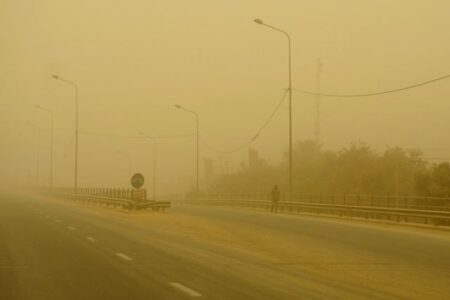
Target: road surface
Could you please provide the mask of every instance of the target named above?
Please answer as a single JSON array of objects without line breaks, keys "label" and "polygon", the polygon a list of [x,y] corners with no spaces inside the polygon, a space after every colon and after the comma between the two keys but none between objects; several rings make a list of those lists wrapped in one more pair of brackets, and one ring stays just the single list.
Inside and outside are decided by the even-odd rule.
[{"label": "road surface", "polygon": [[301,216],[278,215],[261,212],[212,207],[176,206],[167,213],[138,212],[128,213],[119,210],[63,200],[24,195],[14,195],[2,193],[0,197],[0,299],[97,299],[264,299],[450,299],[450,232],[399,227]]}]

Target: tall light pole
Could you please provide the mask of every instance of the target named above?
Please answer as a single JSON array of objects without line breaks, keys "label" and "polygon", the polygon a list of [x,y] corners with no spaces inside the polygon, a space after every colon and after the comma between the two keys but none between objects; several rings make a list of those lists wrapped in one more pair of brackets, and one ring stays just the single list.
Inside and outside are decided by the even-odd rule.
[{"label": "tall light pole", "polygon": [[288,70],[289,92],[289,198],[292,198],[292,186],[293,188],[292,180],[292,176],[293,168],[292,164],[293,158],[292,160],[293,155],[292,150],[292,82],[291,51],[291,39],[289,33],[281,29],[271,25],[265,23],[260,19],[255,19],[254,22],[260,25],[262,25],[279,32],[283,33],[287,37],[288,43]]},{"label": "tall light pole", "polygon": [[77,194],[78,180],[78,137],[79,133],[78,110],[78,88],[77,84],[71,81],[62,78],[57,75],[53,74],[52,77],[53,79],[58,80],[64,82],[73,86],[75,90],[75,153],[74,182],[74,189],[75,195]]},{"label": "tall light pole", "polygon": [[116,149],[116,153],[121,155],[127,158],[128,168],[129,177],[131,177],[132,167],[132,163],[130,155],[121,151],[117,150]]},{"label": "tall light pole", "polygon": [[[153,175],[153,184],[152,188],[153,200],[156,200],[156,185],[157,167],[157,143],[156,139],[153,139],[153,171],[152,169]],[[142,132],[139,132],[138,134],[148,138],[150,138]]]},{"label": "tall light pole", "polygon": [[194,111],[183,107],[177,104],[175,104],[175,107],[182,110],[186,111],[194,115],[196,119],[196,195],[198,198],[199,192],[199,117],[197,113],[197,112]]},{"label": "tall light pole", "polygon": [[35,109],[36,108],[42,111],[49,113],[50,117],[51,124],[50,129],[51,133],[50,142],[50,189],[54,188],[53,187],[53,164],[54,136],[54,121],[53,112],[50,110],[43,107],[39,105],[35,105]]},{"label": "tall light pole", "polygon": [[40,157],[40,127],[32,123],[28,122],[26,122],[27,125],[35,129],[36,129],[37,135],[37,147],[36,166],[36,185],[39,186],[40,172],[40,161],[39,163]]}]

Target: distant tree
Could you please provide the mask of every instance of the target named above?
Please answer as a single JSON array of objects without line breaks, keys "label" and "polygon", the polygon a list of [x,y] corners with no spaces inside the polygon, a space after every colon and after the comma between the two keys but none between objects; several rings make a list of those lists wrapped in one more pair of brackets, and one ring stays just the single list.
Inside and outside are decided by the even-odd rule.
[{"label": "distant tree", "polygon": [[431,189],[432,185],[431,170],[426,169],[416,173],[414,177],[415,186],[415,190],[418,195],[425,196],[432,196],[432,191]]},{"label": "distant tree", "polygon": [[[329,193],[411,195],[446,196],[450,195],[450,163],[429,166],[424,160],[421,151],[414,149],[405,149],[398,147],[390,147],[380,155],[373,150],[366,143],[360,142],[353,143],[339,151],[324,151],[321,143],[314,140],[306,140],[295,143],[293,149],[293,183],[294,193]],[[217,192],[232,192],[236,193],[245,192],[268,192],[276,183],[284,193],[288,191],[288,156],[286,152],[280,165],[272,165],[258,156],[257,151],[253,150],[249,152],[249,163],[241,163],[240,169],[234,173],[216,176],[210,190]]]},{"label": "distant tree", "polygon": [[399,147],[393,147],[387,149],[381,158],[382,173],[381,174],[382,184],[384,188],[384,193],[389,194],[396,194],[400,195],[407,194],[414,194],[416,190],[415,180],[418,173],[423,172],[426,168],[426,163],[422,158],[422,154],[419,150],[411,149],[403,149]]},{"label": "distant tree", "polygon": [[450,162],[445,162],[443,163],[433,165],[431,175],[431,184],[430,191],[433,196],[444,197],[450,197]]},{"label": "distant tree", "polygon": [[[294,192],[298,193],[313,192],[328,192],[332,189],[333,183],[335,179],[334,172],[336,161],[336,154],[330,151],[322,151],[322,144],[314,140],[306,140],[298,142],[294,145],[293,154],[294,159],[293,170],[294,170],[293,179]],[[282,167],[287,169],[287,155],[286,153],[284,167]]]},{"label": "distant tree", "polygon": [[377,170],[378,168],[378,158],[371,148],[366,144],[362,142],[357,142],[350,145],[351,146],[338,152],[338,155],[336,171],[336,192],[354,193],[352,194],[361,193],[369,193],[379,188],[379,178]]}]

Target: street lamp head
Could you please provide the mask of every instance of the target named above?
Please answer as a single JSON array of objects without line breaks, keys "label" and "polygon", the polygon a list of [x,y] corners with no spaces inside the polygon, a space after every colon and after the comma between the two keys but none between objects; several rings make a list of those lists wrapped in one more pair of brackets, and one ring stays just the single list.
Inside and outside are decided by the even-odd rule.
[{"label": "street lamp head", "polygon": [[36,107],[34,108],[41,109],[41,106],[40,106],[36,104],[35,106]]},{"label": "street lamp head", "polygon": [[262,20],[257,18],[253,20],[255,21],[254,22],[260,25],[263,25],[264,24]]},{"label": "street lamp head", "polygon": [[181,106],[177,104],[174,105],[174,106],[179,109],[181,109]]},{"label": "street lamp head", "polygon": [[52,78],[55,79],[59,79],[59,76],[55,74],[52,74]]}]

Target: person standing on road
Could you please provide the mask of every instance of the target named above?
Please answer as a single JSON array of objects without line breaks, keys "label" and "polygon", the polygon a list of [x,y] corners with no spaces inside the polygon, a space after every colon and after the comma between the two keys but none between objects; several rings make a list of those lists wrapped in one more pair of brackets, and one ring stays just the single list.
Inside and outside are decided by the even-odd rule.
[{"label": "person standing on road", "polygon": [[271,193],[271,199],[272,203],[271,208],[271,212],[277,213],[278,209],[278,205],[280,198],[280,192],[278,189],[277,185],[275,185],[274,188]]}]

